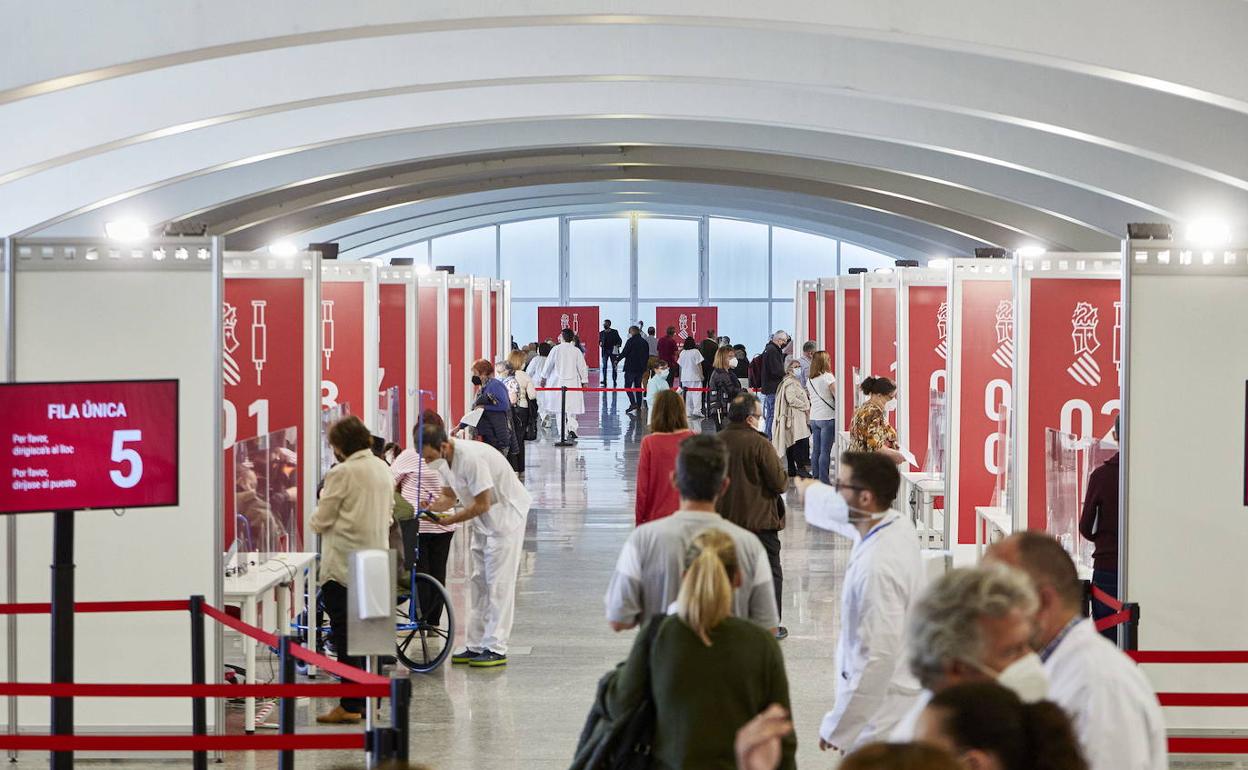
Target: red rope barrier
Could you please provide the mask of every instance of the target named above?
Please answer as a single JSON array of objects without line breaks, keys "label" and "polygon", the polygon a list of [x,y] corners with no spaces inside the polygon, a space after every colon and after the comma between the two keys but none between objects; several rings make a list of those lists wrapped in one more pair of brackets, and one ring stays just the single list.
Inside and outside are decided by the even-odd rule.
[{"label": "red rope barrier", "polygon": [[[122,601],[78,602],[74,604],[74,613],[110,613],[185,611],[189,610],[189,600],[150,600],[148,601]],[[51,614],[51,603],[13,603],[11,604],[0,604],[0,615],[21,614]]]},{"label": "red rope barrier", "polygon": [[367,697],[384,698],[390,695],[389,680],[384,684],[320,684],[312,683],[290,684],[174,684],[152,683],[139,684],[107,683],[0,683],[0,696],[41,697],[124,697],[157,698],[194,697],[230,698],[252,697],[265,698],[290,697]]},{"label": "red rope barrier", "polygon": [[1248,694],[1240,693],[1157,693],[1160,705],[1171,707],[1206,707],[1211,708],[1248,707]]},{"label": "red rope barrier", "polygon": [[1141,651],[1127,650],[1126,654],[1138,663],[1145,664],[1248,664],[1248,651]]},{"label": "red rope barrier", "polygon": [[361,750],[365,748],[365,734],[361,732],[329,732],[325,733],[296,734],[210,735],[203,736],[183,735],[84,735],[64,736],[42,735],[0,735],[0,750],[37,751],[153,751],[171,752],[229,750],[233,751],[308,750]]},{"label": "red rope barrier", "polygon": [[1210,738],[1177,737],[1168,739],[1168,750],[1174,754],[1248,754],[1248,738]]},{"label": "red rope barrier", "polygon": [[1112,615],[1101,618],[1094,623],[1097,632],[1106,630],[1128,622],[1132,619],[1131,611],[1121,611]]},{"label": "red rope barrier", "polygon": [[1100,602],[1116,612],[1123,610],[1124,606],[1121,601],[1105,592],[1094,584],[1091,588],[1092,598]]},{"label": "red rope barrier", "polygon": [[272,647],[278,646],[278,637],[274,634],[267,632],[236,619],[209,604],[204,603],[202,607],[204,614],[216,620],[224,625],[265,644]]}]

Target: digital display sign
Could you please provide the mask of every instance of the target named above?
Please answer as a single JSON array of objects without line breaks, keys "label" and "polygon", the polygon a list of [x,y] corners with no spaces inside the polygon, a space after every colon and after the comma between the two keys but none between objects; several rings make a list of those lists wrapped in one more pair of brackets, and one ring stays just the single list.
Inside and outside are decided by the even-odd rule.
[{"label": "digital display sign", "polygon": [[0,445],[3,449],[0,514],[100,508],[129,508],[176,505],[178,501],[178,381],[172,380],[0,384]]}]

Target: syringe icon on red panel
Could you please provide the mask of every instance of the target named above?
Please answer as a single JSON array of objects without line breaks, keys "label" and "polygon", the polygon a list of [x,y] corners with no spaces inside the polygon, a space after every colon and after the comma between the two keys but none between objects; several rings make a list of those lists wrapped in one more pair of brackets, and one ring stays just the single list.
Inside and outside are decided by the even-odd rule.
[{"label": "syringe icon on red panel", "polygon": [[251,359],[256,371],[257,386],[262,385],[262,372],[267,359],[267,326],[265,317],[267,301],[261,300],[251,300],[252,312],[252,323],[251,328],[252,336]]},{"label": "syringe icon on red panel", "polygon": [[330,368],[331,357],[334,350],[334,321],[333,314],[334,300],[322,300],[322,338],[323,352],[326,371]]}]

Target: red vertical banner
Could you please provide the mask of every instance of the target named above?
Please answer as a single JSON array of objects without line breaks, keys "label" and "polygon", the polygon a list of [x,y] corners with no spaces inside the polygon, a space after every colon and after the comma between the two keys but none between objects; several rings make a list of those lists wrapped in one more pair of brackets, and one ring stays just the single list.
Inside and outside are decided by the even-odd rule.
[{"label": "red vertical banner", "polygon": [[443,364],[439,357],[438,335],[439,289],[434,286],[420,286],[418,308],[418,333],[420,337],[418,369],[419,388],[424,392],[416,401],[428,409],[438,410],[440,368]]},{"label": "red vertical banner", "polygon": [[[223,324],[224,429],[225,465],[225,543],[234,541],[234,499],[233,446],[236,442],[290,427],[297,427],[301,433],[307,429],[303,424],[306,388],[304,377],[304,301],[305,281],[300,278],[227,278],[224,282]],[[302,452],[297,449],[296,478],[302,478],[306,466]],[[298,499],[298,525],[302,528],[305,501]]]},{"label": "red vertical banner", "polygon": [[805,340],[817,340],[819,331],[818,326],[818,294],[817,290],[806,290],[807,316],[807,331]]},{"label": "red vertical banner", "polygon": [[946,362],[948,353],[947,288],[942,286],[910,286],[907,291],[908,360],[904,363],[907,367],[909,427],[910,450],[914,453],[921,469],[926,468],[929,427],[930,394],[933,390],[945,392]]},{"label": "red vertical banner", "polygon": [[411,439],[407,434],[406,396],[410,384],[407,380],[407,361],[410,348],[409,335],[415,331],[407,328],[407,285],[399,283],[382,283],[379,287],[379,368],[381,372],[379,390],[383,392],[393,387],[399,387],[399,444],[405,448]]},{"label": "red vertical banner", "polygon": [[1011,400],[1014,341],[1012,282],[1008,280],[967,280],[961,284],[961,347],[959,392],[958,519],[958,543],[971,544],[975,541],[975,508],[991,505],[999,463],[1006,457],[1006,448],[998,432],[999,421]]},{"label": "red vertical banner", "polygon": [[666,328],[670,326],[676,329],[675,337],[679,345],[683,345],[683,340],[690,337],[699,342],[705,338],[708,330],[718,330],[718,308],[706,306],[657,306],[656,311],[656,327],[658,335],[662,337],[665,333]]},{"label": "red vertical banner", "polygon": [[342,404],[348,405],[350,413],[359,416],[366,414],[368,394],[365,393],[364,306],[364,283],[356,281],[326,281],[322,283],[321,298],[322,368],[322,408],[330,408]]},{"label": "red vertical banner", "polygon": [[1045,480],[1045,431],[1047,427],[1084,438],[1106,436],[1111,430],[1120,407],[1121,359],[1121,287],[1118,279],[1030,279],[1028,340],[1027,447],[1028,528],[1046,529],[1047,487]]},{"label": "red vertical banner", "polygon": [[836,327],[836,292],[832,290],[823,290],[823,296],[824,314],[823,345],[832,357],[832,366],[835,367]]},{"label": "red vertical banner", "polygon": [[449,402],[450,415],[443,415],[448,425],[454,425],[466,414],[465,387],[471,362],[467,361],[466,348],[465,308],[467,299],[467,288],[451,286],[448,290],[448,356],[450,397]]},{"label": "red vertical banner", "polygon": [[840,406],[842,430],[849,430],[854,410],[856,393],[853,375],[855,369],[861,366],[861,298],[859,289],[847,289],[843,292],[844,298],[844,359],[845,363],[844,382],[841,386],[842,398]]},{"label": "red vertical banner", "polygon": [[596,368],[596,362],[601,362],[598,340],[600,310],[599,306],[538,306],[537,311],[537,324],[538,338],[541,340],[552,339],[556,345],[560,342],[559,336],[563,329],[570,329],[575,334],[579,335],[586,348],[585,355],[589,368]]}]

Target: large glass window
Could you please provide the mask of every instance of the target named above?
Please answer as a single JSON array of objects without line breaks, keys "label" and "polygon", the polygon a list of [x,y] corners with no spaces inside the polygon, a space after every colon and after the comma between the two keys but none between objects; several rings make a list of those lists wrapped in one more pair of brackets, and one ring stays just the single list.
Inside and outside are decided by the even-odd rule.
[{"label": "large glass window", "polygon": [[569,296],[574,297],[629,298],[631,294],[631,243],[630,220],[626,218],[574,219],[569,221]]},{"label": "large glass window", "polygon": [[559,221],[556,217],[500,225],[500,257],[501,277],[512,282],[512,297],[545,297],[558,298],[560,294],[559,269]]},{"label": "large glass window", "polygon": [[770,303],[764,301],[756,302],[730,302],[714,303],[718,308],[718,334],[729,336],[732,344],[744,344],[750,357],[762,351],[770,335],[768,312]]},{"label": "large glass window", "polygon": [[773,227],[772,232],[772,298],[793,298],[796,281],[833,275],[836,270],[836,241],[828,238],[785,228]]},{"label": "large glass window", "polygon": [[849,269],[859,267],[871,270],[886,267],[892,267],[896,264],[893,258],[851,243],[841,242],[841,274],[847,274]]},{"label": "large glass window", "polygon": [[712,217],[709,222],[709,294],[710,298],[762,298],[767,296],[768,246],[768,227],[762,224]]},{"label": "large glass window", "polygon": [[496,227],[490,226],[435,238],[431,240],[432,254],[432,261],[435,266],[454,265],[457,274],[485,277],[497,277],[496,250]]},{"label": "large glass window", "polygon": [[512,334],[519,345],[523,346],[531,342],[538,341],[537,334],[537,306],[556,304],[550,301],[519,301],[513,299],[511,307],[511,316]]},{"label": "large glass window", "polygon": [[693,219],[671,219],[642,217],[637,222],[638,297],[653,298],[691,298],[696,301],[700,294],[699,220]]}]

